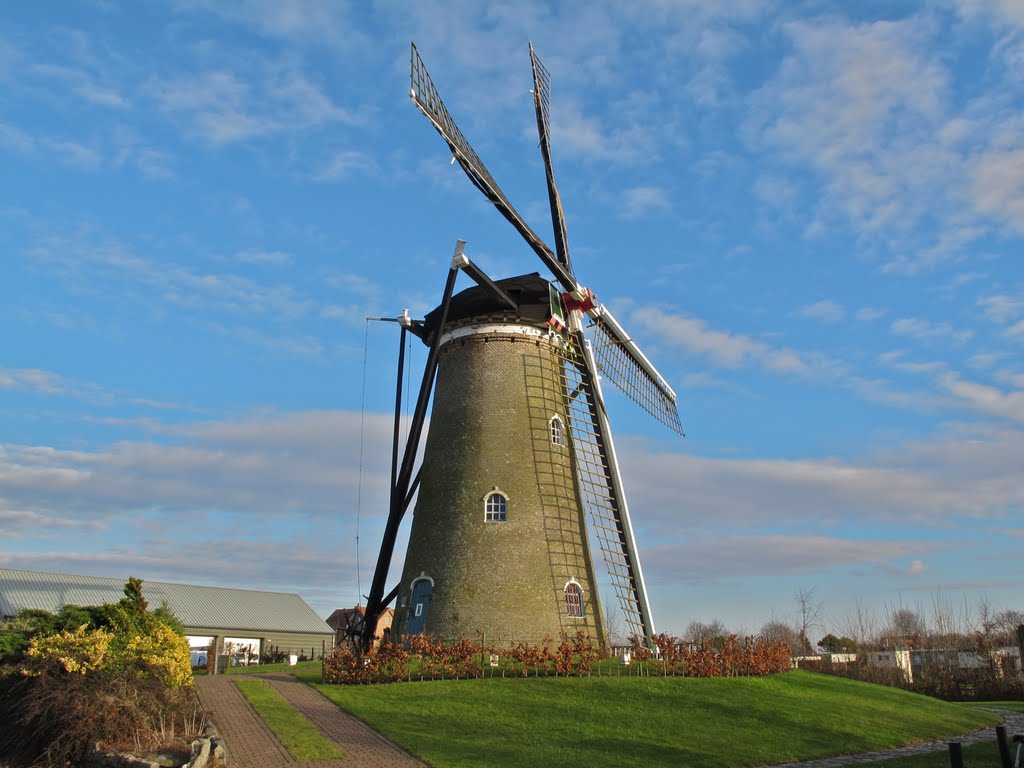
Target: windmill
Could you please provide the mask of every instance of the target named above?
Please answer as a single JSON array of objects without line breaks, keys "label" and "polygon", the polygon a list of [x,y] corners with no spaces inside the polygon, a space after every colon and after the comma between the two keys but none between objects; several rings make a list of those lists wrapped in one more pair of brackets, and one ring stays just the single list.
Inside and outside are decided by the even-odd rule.
[{"label": "windmill", "polygon": [[[483,632],[494,643],[530,642],[582,633],[601,647],[607,644],[586,522],[588,515],[628,632],[651,640],[655,630],[601,389],[599,372],[664,425],[682,435],[674,392],[613,316],[574,275],[561,201],[553,177],[550,148],[550,76],[530,45],[535,110],[555,241],[554,251],[524,222],[453,121],[413,44],[411,48],[411,98],[445,141],[468,178],[521,235],[554,279],[553,283],[535,273],[494,281],[466,256],[463,241],[457,242],[440,304],[420,322],[404,314],[395,320],[401,325],[389,513],[362,626],[363,647],[369,649],[378,615],[396,601],[395,627],[400,635],[427,632],[451,640]],[[406,333],[417,335],[429,349],[417,400],[401,457],[399,427]],[[415,497],[416,507],[401,581],[384,594],[400,523]],[[432,394],[433,408],[420,469],[414,468]],[[454,294],[458,273],[465,272],[477,285]]]}]

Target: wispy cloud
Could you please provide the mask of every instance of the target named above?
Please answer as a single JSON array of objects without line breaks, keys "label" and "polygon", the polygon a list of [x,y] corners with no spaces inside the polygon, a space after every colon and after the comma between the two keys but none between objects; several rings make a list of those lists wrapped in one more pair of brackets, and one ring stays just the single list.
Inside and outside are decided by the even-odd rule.
[{"label": "wispy cloud", "polygon": [[182,117],[187,126],[186,130],[212,146],[218,147],[247,139],[282,133],[295,133],[326,124],[357,122],[357,118],[348,111],[336,105],[320,86],[295,69],[277,69],[265,67],[248,73],[245,78],[223,69],[176,75],[154,80],[150,85],[153,96],[162,111]]},{"label": "wispy cloud", "polygon": [[1003,107],[978,100],[962,108],[962,114],[951,111],[951,73],[929,44],[936,26],[926,13],[896,21],[853,23],[831,19],[785,23],[782,28],[793,48],[774,78],[756,95],[757,115],[746,126],[755,143],[774,149],[784,164],[812,169],[823,188],[816,226],[830,226],[839,211],[867,243],[879,245],[887,271],[911,273],[967,257],[972,244],[984,235],[992,219],[1021,231],[1024,224],[1024,195],[1021,146],[993,146],[979,156],[974,148],[995,140],[1006,120]]},{"label": "wispy cloud", "polygon": [[[644,550],[648,572],[656,574],[655,583],[670,582],[698,583],[751,576],[805,575],[836,570],[848,571],[887,564],[942,549],[944,545],[933,542],[847,539],[817,535],[764,534],[760,535],[730,535],[709,540],[702,536],[673,546],[665,545],[655,546]],[[919,559],[915,559],[899,572],[915,572],[913,563],[924,563]]]},{"label": "wispy cloud", "polygon": [[303,43],[319,42],[350,46],[369,42],[363,30],[350,19],[350,8],[344,5],[319,3],[314,0],[289,0],[283,3],[272,0],[241,0],[237,2],[225,3],[214,0],[176,0],[175,7],[181,13],[208,13],[254,29],[267,36]]},{"label": "wispy cloud", "polygon": [[34,73],[48,79],[58,81],[70,92],[92,105],[116,109],[124,109],[130,106],[128,99],[119,92],[117,88],[109,83],[101,82],[99,78],[85,67],[47,64],[37,64],[31,68]]},{"label": "wispy cloud", "polygon": [[951,373],[942,377],[940,381],[943,387],[967,406],[981,413],[997,416],[1019,422],[1024,422],[1024,390],[1003,391],[993,386],[965,380],[955,373]]},{"label": "wispy cloud", "polygon": [[994,294],[979,298],[978,303],[988,319],[997,324],[1005,324],[1018,318],[1024,311],[1024,297],[1001,294]]},{"label": "wispy cloud", "polygon": [[[1012,429],[965,432],[950,429],[926,440],[904,442],[856,459],[761,459],[713,458],[661,452],[641,443],[619,439],[627,449],[619,451],[632,494],[630,506],[653,538],[688,538],[709,530],[794,531],[806,533],[808,527],[843,525],[854,519],[861,530],[873,524],[922,525],[941,530],[952,522],[964,519],[1011,520],[1024,498],[1024,490],[1017,480],[1016,455],[1024,446],[1024,432]],[[681,506],[676,500],[682,491],[687,501]]]},{"label": "wispy cloud", "polygon": [[53,372],[37,369],[0,368],[0,388],[9,389],[22,389],[49,394],[59,393],[65,391],[66,386],[59,376]]},{"label": "wispy cloud", "polygon": [[978,211],[1002,222],[1018,233],[1024,233],[1024,148],[1003,150],[993,149],[980,158],[972,169],[971,175],[973,199]]},{"label": "wispy cloud", "polygon": [[335,152],[323,162],[320,168],[313,172],[313,178],[318,181],[334,181],[348,177],[356,173],[372,172],[376,167],[376,163],[370,155],[358,150],[340,150]]},{"label": "wispy cloud", "polygon": [[254,250],[245,250],[236,253],[234,257],[235,261],[245,264],[258,264],[275,265],[279,266],[291,264],[294,258],[289,254],[282,251]]},{"label": "wispy cloud", "polygon": [[658,336],[666,343],[684,348],[689,353],[709,358],[714,363],[725,367],[736,368],[754,365],[779,373],[788,373],[806,375],[814,366],[795,350],[785,347],[775,347],[744,334],[735,334],[710,328],[702,319],[666,312],[652,307],[644,307],[633,311],[632,320],[639,323]]},{"label": "wispy cloud", "polygon": [[919,318],[901,318],[891,322],[890,331],[896,335],[904,336],[918,340],[932,340],[941,339],[960,344],[970,340],[974,336],[974,332],[970,330],[955,330],[949,322],[933,322]]},{"label": "wispy cloud", "polygon": [[809,319],[831,322],[838,322],[845,318],[845,307],[842,305],[830,299],[824,299],[802,307],[797,310],[796,314],[801,317]]},{"label": "wispy cloud", "polygon": [[640,186],[623,190],[623,217],[632,219],[646,217],[672,210],[671,203],[667,191],[663,188],[652,186]]},{"label": "wispy cloud", "polygon": [[[101,522],[136,511],[151,515],[172,510],[187,512],[230,512],[270,519],[296,515],[322,519],[338,513],[340,503],[346,514],[354,514],[353,503],[360,485],[374,516],[384,511],[387,482],[384,463],[389,455],[390,418],[383,416],[362,417],[359,413],[329,412],[300,412],[251,417],[245,420],[198,423],[181,427],[170,425],[158,427],[168,442],[140,440],[108,445],[91,451],[8,444],[0,446],[0,496],[8,513],[29,513]],[[360,434],[365,434],[362,479],[360,473]]]},{"label": "wispy cloud", "polygon": [[887,314],[887,310],[875,307],[862,307],[857,310],[856,315],[857,320],[864,322],[868,322],[879,319]]}]

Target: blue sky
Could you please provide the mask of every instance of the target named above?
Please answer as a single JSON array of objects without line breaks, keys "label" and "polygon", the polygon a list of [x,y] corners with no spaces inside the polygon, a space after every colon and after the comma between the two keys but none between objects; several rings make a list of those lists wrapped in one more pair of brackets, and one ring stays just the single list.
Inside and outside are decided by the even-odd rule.
[{"label": "blue sky", "polygon": [[540,269],[537,258],[469,183],[408,97],[409,43],[414,39],[451,113],[511,200],[542,237],[552,242],[530,93],[529,40],[552,74],[553,153],[577,276],[614,310],[678,393],[686,440],[677,440],[622,398],[611,398],[612,415],[658,628],[680,633],[689,621],[719,618],[735,629],[755,630],[768,618],[792,618],[795,590],[814,588],[830,628],[842,628],[854,612],[951,603],[963,614],[985,596],[996,607],[1022,609],[1024,406],[1024,9],[1019,2],[767,2],[501,3],[115,2],[9,4],[0,14],[0,560],[2,566],[297,591],[323,615],[368,591],[384,513],[397,331],[364,317],[427,312],[438,300],[455,239],[495,278]]}]

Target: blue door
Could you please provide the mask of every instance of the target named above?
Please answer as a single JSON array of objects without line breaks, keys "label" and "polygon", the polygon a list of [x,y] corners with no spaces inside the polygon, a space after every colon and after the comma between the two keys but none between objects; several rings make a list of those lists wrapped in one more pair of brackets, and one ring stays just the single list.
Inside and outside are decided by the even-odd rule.
[{"label": "blue door", "polygon": [[415,582],[413,586],[410,614],[405,633],[410,634],[420,634],[424,632],[430,603],[432,588],[432,583],[426,579],[422,579]]}]

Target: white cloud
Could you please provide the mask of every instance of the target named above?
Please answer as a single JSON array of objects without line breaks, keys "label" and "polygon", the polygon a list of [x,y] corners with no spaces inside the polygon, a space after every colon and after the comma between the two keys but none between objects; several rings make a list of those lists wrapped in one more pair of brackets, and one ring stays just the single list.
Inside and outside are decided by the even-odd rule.
[{"label": "white cloud", "polygon": [[281,133],[294,133],[330,123],[352,123],[357,120],[350,112],[335,105],[319,86],[311,82],[297,70],[263,68],[248,72],[245,81],[233,72],[222,70],[208,70],[197,74],[181,75],[153,81],[149,88],[162,111],[179,115],[187,122],[188,130],[197,134],[200,139],[216,147],[248,139]]},{"label": "white cloud", "polygon": [[39,141],[39,146],[51,152],[62,162],[68,165],[86,170],[97,169],[102,163],[102,154],[98,151],[74,141],[54,138],[44,138]]},{"label": "white cloud", "polygon": [[251,249],[237,252],[234,258],[238,263],[249,264],[286,265],[293,263],[293,257],[289,254],[282,251],[272,251]]},{"label": "white cloud", "polygon": [[702,537],[673,545],[656,545],[644,549],[645,572],[652,574],[652,583],[679,582],[698,583],[756,576],[765,577],[780,575],[808,574],[838,569],[845,570],[867,568],[937,550],[943,547],[931,542],[845,539],[818,535],[786,534],[754,534],[750,535],[730,535],[709,539]]},{"label": "white cloud", "polygon": [[32,67],[32,71],[49,79],[58,81],[66,86],[68,90],[90,104],[115,109],[123,109],[130,106],[129,101],[114,87],[106,83],[98,82],[96,77],[89,72],[87,68],[80,66],[65,66],[46,64],[39,64]]},{"label": "white cloud", "polygon": [[[1024,501],[1024,489],[1019,482],[1018,458],[1024,450],[1024,432],[1011,429],[967,432],[950,429],[926,440],[902,443],[852,460],[817,458],[795,459],[758,459],[714,458],[661,452],[641,442],[620,438],[619,458],[624,468],[634,524],[645,530],[644,539],[656,541],[687,539],[709,532],[729,530],[771,534],[781,530],[804,536],[809,529],[856,523],[857,530],[868,530],[877,525],[944,527],[964,519],[1012,520]],[[922,553],[905,553],[919,558]]]},{"label": "white cloud", "polygon": [[864,322],[868,322],[879,319],[887,314],[887,310],[873,307],[862,307],[857,310],[856,315],[857,320]]},{"label": "white cloud", "polygon": [[995,352],[987,352],[985,353],[978,353],[971,356],[968,360],[968,365],[972,368],[978,370],[990,369],[1005,357],[1005,353]]},{"label": "white cloud", "polygon": [[840,304],[829,299],[825,299],[814,303],[804,306],[797,310],[796,314],[801,317],[805,318],[830,322],[837,322],[842,320],[845,316],[845,308]]},{"label": "white cloud", "polygon": [[[353,503],[360,481],[372,516],[386,512],[386,462],[389,455],[390,418],[373,415],[364,421],[358,413],[330,412],[302,412],[253,417],[247,420],[197,423],[186,427],[163,426],[160,431],[175,442],[136,441],[111,444],[95,450],[77,450],[8,444],[0,447],[0,496],[7,510],[94,521],[109,520],[125,514],[152,515],[162,511],[222,512],[256,516],[268,520],[295,515],[324,519],[343,510],[354,515]],[[365,428],[364,469],[360,478],[360,432]]]},{"label": "white cloud", "polygon": [[972,170],[972,199],[978,211],[1002,222],[1018,233],[1024,233],[1024,148],[1011,150],[991,150],[978,159]]},{"label": "white cloud", "polygon": [[1019,422],[1024,422],[1024,390],[1005,392],[995,387],[961,379],[955,372],[942,376],[939,383],[964,405],[981,413],[997,416]]},{"label": "white cloud", "polygon": [[[829,19],[785,23],[782,28],[794,47],[773,78],[755,96],[755,112],[745,128],[755,143],[776,151],[782,166],[811,169],[822,190],[810,190],[820,201],[811,228],[819,233],[836,223],[851,223],[862,242],[876,248],[886,272],[911,273],[970,258],[975,243],[989,232],[992,220],[1024,232],[1024,192],[1019,129],[1015,143],[1005,126],[1014,106],[982,97],[960,106],[953,97],[954,80],[949,64],[936,53],[936,21],[924,13],[898,20],[856,24]],[[1006,73],[1008,87],[1016,75]]]},{"label": "white cloud", "polygon": [[623,193],[623,216],[627,218],[641,218],[671,210],[671,203],[667,191],[659,187],[653,186],[639,186],[626,189]]},{"label": "white cloud", "polygon": [[357,150],[341,150],[333,153],[320,169],[314,172],[313,178],[318,181],[335,181],[339,179],[346,178],[358,172],[362,173],[371,172],[376,168],[376,163],[370,155]]},{"label": "white cloud", "polygon": [[345,4],[324,3],[313,0],[240,0],[228,3],[211,0],[176,0],[175,5],[179,12],[207,12],[221,17],[226,20],[256,29],[263,35],[302,43],[317,42],[329,43],[347,48],[368,43],[365,33],[349,17],[350,8]]},{"label": "white cloud", "polygon": [[707,358],[716,365],[726,368],[758,367],[773,373],[799,376],[832,375],[842,372],[842,365],[819,354],[799,351],[785,346],[774,346],[744,334],[711,329],[704,320],[651,307],[642,307],[633,311],[630,324],[638,324],[649,329],[649,333],[669,345],[682,348],[689,353]]},{"label": "white cloud", "polygon": [[1004,324],[1019,317],[1024,310],[1024,299],[1003,294],[989,295],[978,299],[978,304],[983,310],[988,319],[997,324]]},{"label": "white cloud", "polygon": [[29,134],[14,126],[6,123],[0,122],[0,146],[19,154],[29,154],[34,148],[35,144],[33,139]]},{"label": "white cloud", "polygon": [[919,340],[947,339],[955,343],[963,343],[971,339],[974,335],[973,331],[967,330],[957,331],[947,322],[934,323],[920,318],[901,318],[894,321],[890,326],[890,331],[894,334],[908,337]]},{"label": "white cloud", "polygon": [[49,394],[59,393],[65,391],[65,385],[59,376],[53,372],[37,369],[0,368],[0,388],[15,390],[22,389]]}]

